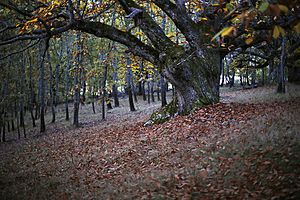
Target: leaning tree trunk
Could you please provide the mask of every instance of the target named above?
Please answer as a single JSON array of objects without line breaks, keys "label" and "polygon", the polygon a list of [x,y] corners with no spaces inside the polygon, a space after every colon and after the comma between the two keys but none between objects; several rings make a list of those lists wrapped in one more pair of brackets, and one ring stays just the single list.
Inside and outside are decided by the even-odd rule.
[{"label": "leaning tree trunk", "polygon": [[200,50],[192,52],[187,52],[183,53],[179,50],[176,52],[170,52],[169,56],[166,56],[166,66],[162,69],[163,74],[168,80],[172,85],[176,87],[177,107],[178,105],[177,112],[180,114],[185,114],[190,112],[195,106],[199,106],[207,104],[211,104],[219,102],[219,68],[218,61],[219,59],[218,54],[207,50]]}]

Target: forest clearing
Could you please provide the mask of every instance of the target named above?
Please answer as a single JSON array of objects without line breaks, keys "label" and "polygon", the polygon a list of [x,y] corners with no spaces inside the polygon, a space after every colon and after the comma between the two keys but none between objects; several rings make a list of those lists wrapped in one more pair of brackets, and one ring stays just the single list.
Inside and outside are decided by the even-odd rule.
[{"label": "forest clearing", "polygon": [[56,123],[58,127],[50,128],[44,135],[28,139],[1,144],[0,199],[223,199],[298,199],[300,194],[300,159],[299,155],[300,147],[300,86],[289,85],[287,94],[281,95],[274,93],[274,87],[268,87],[234,91],[226,90],[222,95],[226,103],[220,103],[202,108],[187,116],[178,116],[165,123],[144,128],[143,123],[150,113],[136,111],[137,118],[123,114],[118,117],[104,121],[97,121],[88,126],[76,129],[61,128],[63,123]]}]

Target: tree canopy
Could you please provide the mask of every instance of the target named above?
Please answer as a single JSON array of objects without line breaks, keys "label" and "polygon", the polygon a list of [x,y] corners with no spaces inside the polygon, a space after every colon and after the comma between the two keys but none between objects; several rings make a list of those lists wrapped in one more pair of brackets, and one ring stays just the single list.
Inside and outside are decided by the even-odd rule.
[{"label": "tree canopy", "polygon": [[[299,34],[300,30],[299,13],[299,6],[296,0],[283,1],[277,0],[221,0],[207,1],[185,0],[117,0],[108,1],[82,0],[72,0],[58,1],[42,0],[30,1],[6,0],[0,2],[1,10],[1,37],[0,46],[18,44],[26,39],[28,47],[35,44],[31,41],[59,37],[62,33],[72,30],[88,33],[101,38],[106,38],[124,45],[128,52],[152,63],[161,74],[176,87],[178,112],[183,113],[189,112],[197,104],[210,104],[219,101],[219,88],[220,62],[226,54],[236,50],[245,52],[249,47],[253,46],[266,52],[271,48],[274,53],[266,57],[272,57],[280,55],[282,43],[280,38],[288,38],[287,52],[291,53],[299,47]],[[8,57],[4,53],[2,57]],[[167,23],[168,29],[164,28]]]}]

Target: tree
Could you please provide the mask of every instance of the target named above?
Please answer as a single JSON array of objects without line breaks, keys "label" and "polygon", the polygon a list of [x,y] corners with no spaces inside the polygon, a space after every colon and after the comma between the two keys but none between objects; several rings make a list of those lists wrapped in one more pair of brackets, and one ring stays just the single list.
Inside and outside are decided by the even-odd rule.
[{"label": "tree", "polygon": [[[289,1],[289,5],[285,4],[270,4],[265,1],[217,1],[173,0],[157,0],[145,1],[139,0],[93,1],[55,1],[45,0],[41,1],[34,1],[29,4],[21,4],[17,2],[1,2],[0,5],[16,16],[12,19],[4,18],[8,25],[4,27],[4,32],[10,32],[1,38],[0,45],[5,45],[24,40],[37,39],[55,36],[70,30],[76,30],[92,34],[96,36],[110,39],[126,46],[130,52],[152,63],[157,69],[176,89],[177,113],[188,113],[196,105],[211,104],[219,101],[219,90],[220,60],[229,52],[238,47],[247,46],[252,46],[267,40],[269,38],[255,37],[272,29],[278,35],[274,28],[273,11],[269,14],[262,14],[267,9],[271,10],[275,6],[279,15],[274,22],[285,28],[298,27],[296,14],[299,9],[294,1]],[[178,43],[171,35],[165,33],[157,17],[153,18],[153,13],[158,16],[158,13],[165,13],[168,17],[168,22],[179,31]],[[138,27],[145,37],[140,39],[131,32]],[[113,14],[117,15],[118,21],[115,25],[109,24],[109,19]],[[284,19],[282,13],[286,13],[289,21],[283,26],[279,20]],[[213,48],[210,41],[212,37],[218,40]],[[282,30],[277,28],[279,35],[283,34]],[[223,28],[217,35],[219,28]],[[125,23],[125,19],[131,23]],[[256,32],[252,30],[263,30]]]},{"label": "tree", "polygon": [[[143,42],[129,32],[120,30],[116,27],[108,25],[104,23],[92,20],[92,15],[88,14],[89,10],[76,11],[77,6],[71,1],[60,3],[56,1],[43,3],[35,2],[30,9],[33,12],[28,12],[21,6],[2,3],[0,5],[12,10],[24,16],[28,20],[19,29],[18,36],[10,38],[6,38],[1,44],[7,44],[17,40],[42,38],[51,35],[56,35],[68,30],[72,29],[81,31],[96,35],[98,37],[105,37],[118,42],[128,47],[128,50],[134,54],[143,58],[158,66],[159,70],[177,89],[178,112],[183,113],[190,111],[196,102],[207,103],[213,103],[219,101],[218,88],[218,68],[212,51],[203,47],[204,40],[202,34],[201,26],[196,26],[196,23],[189,16],[183,1],[177,1],[176,4],[169,1],[165,1],[159,0],[151,2],[162,9],[174,22],[186,38],[189,44],[189,48],[178,45],[168,38],[159,25],[151,17],[145,8],[140,6],[135,2],[131,0],[125,1],[118,1],[118,8],[121,5],[123,9],[127,14],[127,18],[134,20],[136,24],[151,41],[151,45]],[[107,8],[112,5],[109,1],[100,6]],[[41,28],[33,29],[29,32],[27,28],[35,25]],[[68,11],[60,16],[56,16],[64,9]],[[54,13],[50,16],[46,15],[46,11]],[[104,12],[102,8],[99,13]],[[100,7],[99,3],[95,5]],[[37,7],[39,5],[44,7]]]},{"label": "tree", "polygon": [[50,38],[46,38],[44,41],[44,45],[41,45],[40,56],[41,56],[40,60],[39,77],[39,85],[40,103],[40,132],[45,132],[46,128],[45,121],[45,107],[46,109],[45,100],[45,58],[47,51],[49,47],[49,42]]}]

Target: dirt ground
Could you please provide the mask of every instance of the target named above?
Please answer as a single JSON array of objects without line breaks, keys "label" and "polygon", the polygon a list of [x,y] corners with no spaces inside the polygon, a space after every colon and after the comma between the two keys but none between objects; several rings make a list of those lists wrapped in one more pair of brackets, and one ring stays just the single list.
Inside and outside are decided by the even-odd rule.
[{"label": "dirt ground", "polygon": [[[28,139],[16,140],[16,133],[9,135],[10,142],[0,144],[0,199],[300,199],[300,193],[300,131],[300,86],[288,85],[286,94],[277,94],[274,86],[246,90],[222,88],[221,93],[221,103],[202,108],[187,116],[178,116],[163,124],[147,127],[143,127],[143,123],[153,111],[161,107],[159,102],[149,104],[140,100],[136,105],[137,111],[129,113],[126,99],[121,100],[121,108],[115,108],[107,113],[107,120],[101,121],[100,111],[93,115],[91,105],[82,106],[80,112],[82,127],[74,128],[69,122],[65,122],[62,108],[58,108],[57,120],[56,124],[47,124],[47,132],[41,135],[36,128],[28,128]],[[50,121],[51,117],[48,112],[46,120]]]}]

